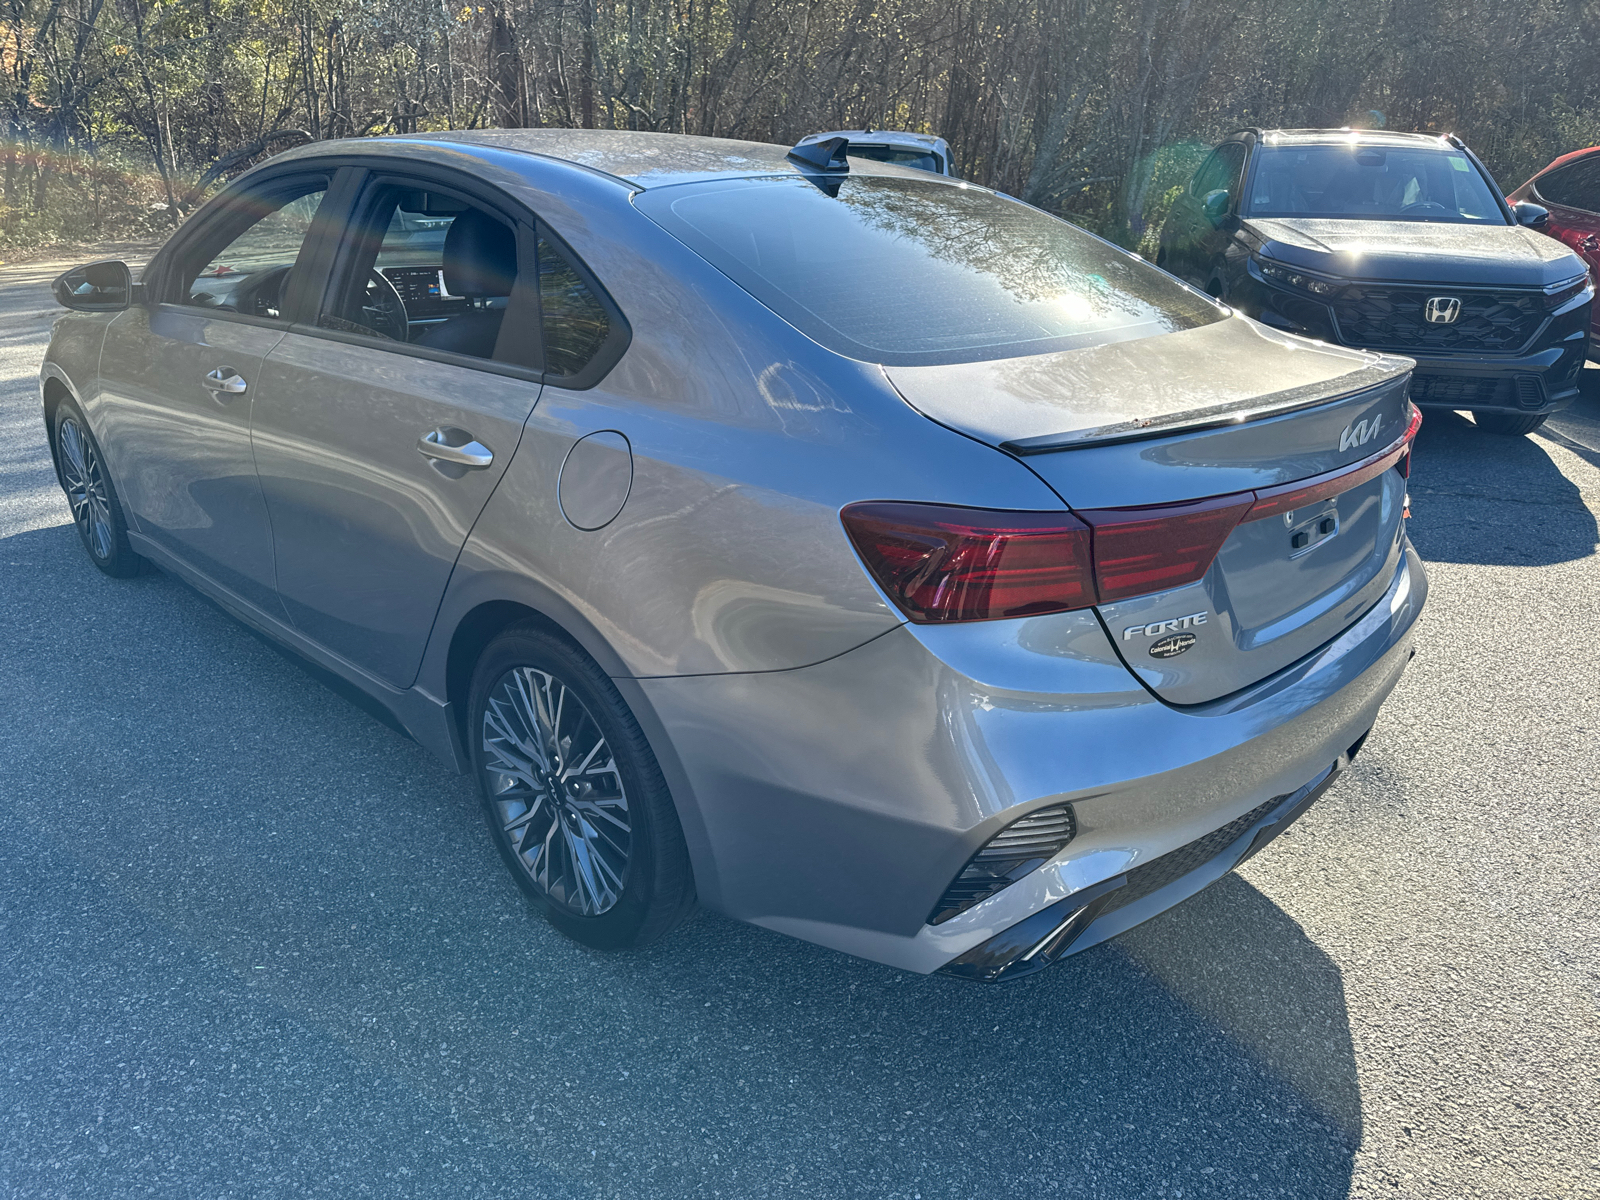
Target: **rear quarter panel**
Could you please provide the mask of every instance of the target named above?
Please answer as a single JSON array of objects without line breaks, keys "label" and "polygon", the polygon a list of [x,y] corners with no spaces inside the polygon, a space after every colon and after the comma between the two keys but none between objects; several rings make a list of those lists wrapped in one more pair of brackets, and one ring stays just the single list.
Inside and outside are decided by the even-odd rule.
[{"label": "rear quarter panel", "polygon": [[[447,642],[454,621],[520,577],[560,597],[615,654],[613,673],[648,676],[789,669],[840,654],[902,623],[863,571],[839,523],[839,508],[855,500],[890,498],[1029,508],[1061,508],[1060,498],[1012,458],[924,419],[901,402],[878,367],[840,358],[805,338],[636,210],[615,182],[555,167],[532,175],[522,198],[579,254],[611,293],[630,323],[633,338],[622,360],[597,387],[579,392],[547,384],[506,475],[469,539],[447,593],[434,641]],[[603,429],[621,432],[632,450],[632,485],[620,515],[599,530],[578,530],[561,515],[556,488],[567,453],[580,438]],[[434,645],[420,682],[443,687],[444,654]]]}]

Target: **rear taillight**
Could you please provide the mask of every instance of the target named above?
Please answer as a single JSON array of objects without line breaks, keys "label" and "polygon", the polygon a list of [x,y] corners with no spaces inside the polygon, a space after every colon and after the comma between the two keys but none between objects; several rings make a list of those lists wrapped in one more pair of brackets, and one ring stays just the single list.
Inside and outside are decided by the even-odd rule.
[{"label": "rear taillight", "polygon": [[1089,527],[1068,513],[1008,512],[923,504],[886,502],[853,504],[842,510],[843,523],[859,554],[883,588],[914,623],[930,623],[1026,616],[1090,607],[1094,602]]},{"label": "rear taillight", "polygon": [[1151,508],[1078,511],[1078,515],[1093,528],[1092,554],[1098,602],[1110,602],[1193,583],[1204,576],[1225,540],[1251,507],[1253,497],[1246,493]]},{"label": "rear taillight", "polygon": [[1402,437],[1372,456],[1328,474],[1276,487],[1147,508],[1038,512],[1001,511],[909,502],[866,502],[848,505],[840,513],[845,529],[872,575],[912,622],[922,624],[1027,616],[1075,610],[1187,585],[1202,579],[1235,526],[1312,505],[1361,485],[1393,467],[1408,476],[1410,447],[1422,418],[1414,408]]}]

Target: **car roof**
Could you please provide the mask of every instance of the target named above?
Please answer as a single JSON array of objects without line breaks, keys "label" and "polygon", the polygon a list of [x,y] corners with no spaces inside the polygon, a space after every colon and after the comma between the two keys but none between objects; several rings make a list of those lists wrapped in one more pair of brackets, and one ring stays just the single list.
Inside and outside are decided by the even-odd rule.
[{"label": "car roof", "polygon": [[[525,153],[568,163],[610,176],[635,188],[646,189],[684,182],[759,176],[806,174],[799,165],[787,157],[790,147],[766,143],[657,132],[543,128],[470,130],[309,143],[274,158],[274,163],[296,158],[365,153],[399,155],[458,150],[470,147]],[[893,176],[928,181],[940,178],[915,168],[858,160],[851,165],[852,174]]]},{"label": "car roof", "polygon": [[1368,129],[1321,129],[1292,128],[1288,129],[1253,129],[1245,132],[1253,133],[1264,143],[1270,145],[1283,145],[1352,144],[1382,146],[1421,145],[1450,146],[1448,135]]},{"label": "car roof", "polygon": [[1566,153],[1556,158],[1535,174],[1535,178],[1542,176],[1557,168],[1594,155],[1600,154],[1600,146],[1591,146]]}]

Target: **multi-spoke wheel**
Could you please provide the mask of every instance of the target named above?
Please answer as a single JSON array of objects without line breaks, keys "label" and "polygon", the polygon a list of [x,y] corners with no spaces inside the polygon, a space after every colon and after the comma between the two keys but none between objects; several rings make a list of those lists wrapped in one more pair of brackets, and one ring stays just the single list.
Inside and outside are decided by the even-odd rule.
[{"label": "multi-spoke wheel", "polygon": [[572,689],[549,672],[521,665],[505,673],[490,691],[482,728],[487,790],[519,864],[548,901],[583,917],[597,916],[613,908],[624,886],[631,842],[627,792],[608,743],[594,717]]},{"label": "multi-spoke wheel", "polygon": [[127,541],[125,520],[98,447],[79,409],[70,399],[63,399],[56,410],[55,439],[60,478],[68,500],[74,524],[89,555],[99,568],[114,577],[126,577],[137,573],[140,563]]},{"label": "multi-spoke wheel", "polygon": [[554,925],[586,944],[608,947],[643,944],[662,935],[688,911],[694,897],[686,850],[667,789],[645,739],[614,685],[596,665],[571,644],[543,629],[519,627],[497,637],[482,653],[472,684],[471,729],[473,755],[487,818],[498,846],[523,888],[538,900]]}]

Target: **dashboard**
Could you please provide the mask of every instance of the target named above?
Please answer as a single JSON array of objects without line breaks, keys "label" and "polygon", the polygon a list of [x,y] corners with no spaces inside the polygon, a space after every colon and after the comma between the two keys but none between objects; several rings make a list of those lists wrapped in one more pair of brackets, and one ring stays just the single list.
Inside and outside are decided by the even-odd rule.
[{"label": "dashboard", "polygon": [[445,289],[442,270],[436,267],[387,266],[379,269],[399,295],[405,307],[408,323],[413,326],[430,324],[444,320],[465,310],[467,302],[464,297],[450,295]]}]

